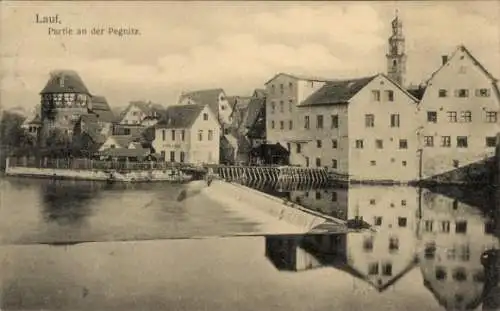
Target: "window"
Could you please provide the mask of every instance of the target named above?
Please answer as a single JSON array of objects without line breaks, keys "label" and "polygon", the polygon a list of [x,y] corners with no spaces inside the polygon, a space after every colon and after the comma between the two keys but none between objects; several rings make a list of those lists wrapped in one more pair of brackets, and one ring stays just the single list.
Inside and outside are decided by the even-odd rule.
[{"label": "window", "polygon": [[377,226],[381,226],[382,224],[382,219],[383,221],[382,217],[378,216],[377,215],[374,219],[374,225]]},{"label": "window", "polygon": [[391,114],[390,119],[391,117],[390,121],[391,127],[400,127],[400,115],[398,114]]},{"label": "window", "polygon": [[171,151],[170,154],[170,162],[175,162],[175,151]]},{"label": "window", "polygon": [[316,158],[316,165],[317,167],[321,167],[321,158],[317,157],[319,158]]},{"label": "window", "polygon": [[377,139],[376,142],[376,148],[379,149],[383,149],[383,140],[379,139]]},{"label": "window", "polygon": [[112,149],[116,148],[116,145],[115,144],[111,144],[110,147]]},{"label": "window", "polygon": [[175,141],[175,130],[172,130],[171,133],[171,140],[174,141]]},{"label": "window", "polygon": [[289,112],[293,111],[292,110],[293,104],[293,100],[290,99],[289,102]]},{"label": "window", "polygon": [[124,135],[130,135],[131,133],[131,129],[129,128],[125,128],[124,131]]},{"label": "window", "polygon": [[336,159],[332,159],[332,168],[336,169],[337,168],[337,164],[338,164]]},{"label": "window", "polygon": [[486,114],[486,122],[489,123],[496,123],[497,121],[497,112],[495,111],[487,111]]},{"label": "window", "polygon": [[284,85],[282,84],[280,84],[280,89],[282,95],[284,92]]},{"label": "window", "polygon": [[406,139],[400,139],[399,142],[399,148],[402,149],[407,149],[408,147],[408,143]]},{"label": "window", "polygon": [[394,92],[391,90],[388,90],[384,91],[386,99],[386,100],[391,102],[394,101]]},{"label": "window", "polygon": [[289,143],[287,143],[287,149],[290,153],[291,148],[291,144]]},{"label": "window", "polygon": [[467,278],[466,270],[465,269],[460,267],[461,268],[456,268],[453,272],[453,279],[457,281],[462,282],[466,280]]},{"label": "window", "polygon": [[284,128],[284,121],[280,121],[280,129],[283,130]]},{"label": "window", "polygon": [[306,163],[306,167],[309,167],[310,165],[310,161],[309,157],[305,157]]},{"label": "window", "polygon": [[180,154],[180,162],[183,163],[184,163],[185,157],[185,152],[181,151]]},{"label": "window", "polygon": [[370,199],[370,205],[375,205],[376,204],[376,200],[374,199]]},{"label": "window", "polygon": [[441,224],[441,232],[444,233],[449,233],[450,231],[450,221],[442,221]]},{"label": "window", "polygon": [[490,95],[490,89],[484,88],[480,88],[482,89],[476,89],[475,93],[476,97],[489,97]]},{"label": "window", "polygon": [[468,143],[467,138],[466,136],[458,136],[457,139],[457,147],[462,148],[466,148],[468,147]]},{"label": "window", "polygon": [[363,249],[367,252],[369,252],[373,250],[373,237],[371,236],[365,236],[364,238],[363,245]]},{"label": "window", "polygon": [[368,127],[374,127],[374,115],[372,114],[366,114],[365,117],[365,126]]},{"label": "window", "polygon": [[331,115],[331,128],[338,128],[339,126],[339,119],[338,115]]},{"label": "window", "polygon": [[439,92],[439,97],[447,97],[447,90],[445,89],[440,89]]},{"label": "window", "polygon": [[161,151],[160,156],[163,161],[165,161],[165,157],[166,155],[165,151]]},{"label": "window", "polygon": [[274,95],[275,91],[275,87],[274,83],[271,87],[271,91]]},{"label": "window", "polygon": [[447,113],[448,121],[451,123],[456,123],[457,121],[457,112],[455,111],[448,111]]},{"label": "window", "polygon": [[427,147],[433,147],[434,145],[433,141],[433,136],[424,136],[424,145]]},{"label": "window", "polygon": [[206,121],[208,120],[208,113],[203,113],[203,120]]},{"label": "window", "polygon": [[275,113],[276,107],[275,108],[275,103],[273,100],[271,103],[271,113]]},{"label": "window", "polygon": [[293,128],[293,121],[291,120],[289,120],[289,130],[292,130]]},{"label": "window", "polygon": [[425,226],[425,231],[428,232],[432,232],[433,230],[433,221],[431,220],[425,220],[424,224]]},{"label": "window", "polygon": [[363,140],[356,140],[355,143],[357,149],[363,149]]},{"label": "window", "polygon": [[441,139],[441,147],[451,147],[451,136],[442,136]]},{"label": "window", "polygon": [[454,168],[458,168],[459,166],[459,161],[457,160],[453,160],[452,163]]},{"label": "window", "polygon": [[198,133],[198,140],[201,141],[202,141],[203,137],[203,130],[199,130]]},{"label": "window", "polygon": [[399,217],[398,219],[398,223],[399,227],[406,227],[407,225],[407,218],[405,217]]},{"label": "window", "polygon": [[[455,199],[452,204],[452,207],[455,211],[458,207],[458,200]],[[457,162],[458,164],[458,161]]]},{"label": "window", "polygon": [[455,232],[458,233],[465,234],[467,231],[467,221],[457,221],[456,223]]},{"label": "window", "polygon": [[320,140],[315,141],[317,142],[317,148],[322,148],[322,141]]},{"label": "window", "polygon": [[467,123],[471,122],[472,121],[471,118],[471,111],[462,111],[461,114],[461,121]]},{"label": "window", "polygon": [[405,200],[401,200],[401,206],[406,206],[407,205],[407,201]]},{"label": "window", "polygon": [[459,89],[455,91],[456,93],[455,92],[456,97],[465,98],[469,96],[469,90],[467,89]]},{"label": "window", "polygon": [[372,93],[372,100],[375,101],[380,101],[380,91],[378,90],[373,90]]},{"label": "window", "polygon": [[275,127],[275,122],[273,119],[271,122],[271,128],[274,129]]},{"label": "window", "polygon": [[384,276],[392,276],[392,264],[390,263],[385,263],[382,268],[382,272]]},{"label": "window", "polygon": [[[185,130],[182,130],[181,133],[181,140],[184,141],[185,141]],[[210,134],[210,131],[209,132]]]},{"label": "window", "polygon": [[370,165],[372,166],[376,166],[376,161],[372,160],[371,162],[370,160]]},{"label": "window", "polygon": [[496,147],[496,137],[486,137],[486,147]]},{"label": "window", "polygon": [[399,242],[398,238],[394,237],[391,237],[389,240],[389,251],[395,251],[399,249]]},{"label": "window", "polygon": [[292,89],[293,89],[293,83],[291,82],[289,82],[289,88]]},{"label": "window", "polygon": [[407,166],[407,161],[402,161],[402,166]]},{"label": "window", "polygon": [[436,267],[435,271],[435,275],[436,279],[441,281],[446,279],[447,275],[447,273],[444,267]]},{"label": "window", "polygon": [[208,140],[211,141],[213,140],[213,130],[208,130]]},{"label": "window", "polygon": [[321,192],[320,191],[316,191],[315,196],[316,199],[319,200],[321,199]]},{"label": "window", "polygon": [[428,111],[427,114],[427,121],[431,123],[437,123],[437,112],[435,111]]},{"label": "window", "polygon": [[378,275],[379,273],[379,267],[378,263],[370,263],[369,265],[369,270],[368,268],[369,272],[368,270],[369,275]]},{"label": "window", "polygon": [[296,149],[296,153],[299,154],[301,153],[301,144],[299,143],[297,143]]},{"label": "window", "polygon": [[322,129],[323,127],[323,116],[321,115],[317,115],[317,127],[318,129]]},{"label": "window", "polygon": [[332,193],[331,201],[333,202],[337,202],[338,198],[337,193],[338,192],[334,191]]},{"label": "window", "polygon": [[305,116],[304,119],[304,125],[305,123],[304,127],[305,129],[309,129],[310,127],[310,120],[309,116]]},{"label": "window", "polygon": [[163,128],[162,133],[162,140],[165,141],[166,139],[166,132]]},{"label": "window", "polygon": [[332,142],[332,149],[337,149],[338,147],[338,141],[335,139],[333,139]]}]

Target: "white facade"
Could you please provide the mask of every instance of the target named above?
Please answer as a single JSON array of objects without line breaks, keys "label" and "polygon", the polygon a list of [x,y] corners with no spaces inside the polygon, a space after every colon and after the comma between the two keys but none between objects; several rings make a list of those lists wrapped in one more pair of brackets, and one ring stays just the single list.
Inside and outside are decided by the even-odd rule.
[{"label": "white facade", "polygon": [[146,115],[139,107],[131,103],[120,122],[121,124],[132,125],[141,125],[143,120]]},{"label": "white facade", "polygon": [[200,113],[196,116],[194,122],[188,127],[170,127],[166,128],[159,125],[155,131],[155,139],[152,144],[156,152],[162,154],[166,162],[188,163],[195,164],[215,164],[219,163],[220,127],[216,118],[208,106],[204,106]]},{"label": "white facade", "polygon": [[444,64],[430,79],[422,99],[418,107],[419,121],[422,126],[420,133],[420,144],[422,148],[423,172],[423,177],[429,177],[451,171],[488,158],[494,156],[496,141],[495,137],[499,130],[499,116],[500,108],[498,88],[493,78],[473,57],[465,47],[460,46],[448,60],[444,59]]}]

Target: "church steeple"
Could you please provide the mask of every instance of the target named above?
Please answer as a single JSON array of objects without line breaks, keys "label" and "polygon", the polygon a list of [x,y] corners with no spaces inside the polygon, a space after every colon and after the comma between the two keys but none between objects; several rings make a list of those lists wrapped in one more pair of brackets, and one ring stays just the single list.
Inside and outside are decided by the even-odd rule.
[{"label": "church steeple", "polygon": [[387,55],[387,73],[389,77],[394,81],[398,83],[403,87],[405,83],[406,65],[405,42],[405,38],[403,34],[402,26],[402,22],[398,16],[398,12],[396,9],[396,15],[391,24],[392,26],[392,35],[390,36],[388,41],[389,45],[389,51]]}]

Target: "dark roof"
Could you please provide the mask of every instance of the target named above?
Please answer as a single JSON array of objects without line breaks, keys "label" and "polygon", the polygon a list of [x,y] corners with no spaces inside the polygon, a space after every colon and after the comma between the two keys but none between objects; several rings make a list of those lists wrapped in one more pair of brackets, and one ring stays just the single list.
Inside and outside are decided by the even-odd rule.
[{"label": "dark roof", "polygon": [[[50,73],[50,77],[49,80],[41,92],[41,94],[48,93],[80,93],[91,94],[76,71],[70,70],[58,70]],[[60,81],[61,77],[64,83],[61,86]]]},{"label": "dark roof", "polygon": [[356,79],[342,80],[337,81],[333,82],[328,82],[322,87],[318,90],[312,94],[301,103],[300,102],[300,106],[309,106],[320,105],[337,104],[346,103],[356,94],[377,76],[376,74],[375,76],[365,77]]},{"label": "dark roof", "polygon": [[106,138],[105,136],[101,134],[97,116],[93,114],[83,114],[85,115],[81,115],[79,122],[85,124],[85,128],[84,133],[85,133],[91,138],[94,143],[101,144],[105,142]]},{"label": "dark roof", "polygon": [[248,128],[253,126],[257,120],[262,109],[265,109],[265,106],[266,98],[252,98],[249,103],[246,112],[246,114],[242,123],[244,127]]},{"label": "dark roof", "polygon": [[419,100],[421,100],[425,92],[426,88],[425,86],[419,86],[412,88],[408,88],[407,91],[414,97]]},{"label": "dark roof", "polygon": [[111,110],[109,105],[105,97],[103,96],[96,95],[92,95],[91,98],[92,106],[92,110],[104,110],[109,111]]},{"label": "dark roof", "polygon": [[27,124],[32,125],[37,125],[42,124],[42,122],[39,114],[36,114],[36,115],[32,120],[27,123]]},{"label": "dark roof", "polygon": [[196,104],[189,104],[187,105],[173,105],[168,107],[166,111],[165,116],[157,123],[155,127],[160,128],[190,128],[194,123],[197,118],[201,112],[205,107],[204,105]]},{"label": "dark roof", "polygon": [[266,95],[266,90],[264,89],[255,89],[253,95],[253,97],[265,97]]},{"label": "dark roof", "polygon": [[149,148],[137,148],[133,149],[123,148],[110,148],[99,152],[99,155],[117,157],[144,157],[150,154],[151,152]]},{"label": "dark roof", "polygon": [[277,77],[281,75],[284,75],[299,80],[310,81],[321,82],[336,81],[333,79],[328,79],[323,77],[307,76],[309,75],[293,74],[286,73],[280,72],[282,73],[278,73],[265,83],[265,86]]},{"label": "dark roof", "polygon": [[196,104],[203,105],[208,105],[214,114],[218,116],[218,108],[219,110],[218,102],[220,94],[225,92],[220,87],[216,89],[211,89],[201,90],[185,93],[180,96],[179,101],[180,102],[185,99],[188,98],[195,102]]}]

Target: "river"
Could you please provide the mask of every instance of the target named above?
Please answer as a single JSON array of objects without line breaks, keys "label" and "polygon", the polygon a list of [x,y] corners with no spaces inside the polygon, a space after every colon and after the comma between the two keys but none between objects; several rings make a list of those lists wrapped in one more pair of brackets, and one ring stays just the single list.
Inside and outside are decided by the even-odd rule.
[{"label": "river", "polygon": [[[314,210],[342,219],[358,218],[374,225],[374,230],[347,234],[290,235],[277,233],[270,235],[229,237],[235,234],[259,232],[259,223],[254,219],[247,219],[200,195],[178,203],[176,198],[184,186],[167,184],[108,185],[101,183],[0,178],[1,191],[0,202],[0,278],[1,284],[0,309],[6,310],[347,310],[482,310],[482,295],[491,285],[480,259],[486,250],[498,248],[498,206],[493,191],[452,188],[420,189],[405,187],[379,187],[371,186],[331,187],[309,186],[304,189],[256,185],[251,186]],[[54,242],[84,242],[74,245],[55,245]]]}]

